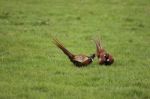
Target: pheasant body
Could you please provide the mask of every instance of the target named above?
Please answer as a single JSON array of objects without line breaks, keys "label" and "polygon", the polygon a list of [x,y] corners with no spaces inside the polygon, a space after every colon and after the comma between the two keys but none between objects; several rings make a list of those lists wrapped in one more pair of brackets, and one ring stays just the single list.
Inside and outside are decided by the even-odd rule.
[{"label": "pheasant body", "polygon": [[111,55],[104,50],[100,44],[100,41],[99,40],[95,40],[96,48],[96,54],[99,61],[100,66],[101,65],[105,64],[103,65],[109,65],[113,64],[114,60],[115,59],[111,56],[113,55]]},{"label": "pheasant body", "polygon": [[95,56],[95,54],[93,54],[93,55],[89,57],[84,55],[78,55],[74,56],[73,60],[71,59],[72,62],[77,66],[86,66],[92,63]]}]

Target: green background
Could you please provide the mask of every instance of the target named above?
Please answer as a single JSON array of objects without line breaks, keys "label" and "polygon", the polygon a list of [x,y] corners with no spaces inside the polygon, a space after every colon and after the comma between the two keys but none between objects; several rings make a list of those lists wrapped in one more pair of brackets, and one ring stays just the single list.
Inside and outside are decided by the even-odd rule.
[{"label": "green background", "polygon": [[[0,99],[149,99],[150,97],[150,23],[150,0],[0,0]],[[89,55],[95,52],[95,46],[92,39],[98,36],[100,36],[102,40],[102,44],[105,49],[115,57],[115,63],[111,66],[107,67],[98,65],[97,57],[92,64],[84,68],[76,68],[68,59],[52,42],[51,34],[56,37],[74,54],[84,54]]]}]

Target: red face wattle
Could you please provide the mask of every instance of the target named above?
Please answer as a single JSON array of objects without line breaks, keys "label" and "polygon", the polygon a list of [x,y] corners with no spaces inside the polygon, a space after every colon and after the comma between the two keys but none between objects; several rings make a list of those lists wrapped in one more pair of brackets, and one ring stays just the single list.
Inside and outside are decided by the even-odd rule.
[{"label": "red face wattle", "polygon": [[114,61],[113,57],[109,54],[107,53],[102,53],[98,55],[97,56],[99,60],[99,64],[101,65],[105,64],[103,65],[111,65]]},{"label": "red face wattle", "polygon": [[106,53],[106,57],[104,58],[106,58],[105,65],[111,65],[114,61],[113,57],[111,55],[107,54]]}]

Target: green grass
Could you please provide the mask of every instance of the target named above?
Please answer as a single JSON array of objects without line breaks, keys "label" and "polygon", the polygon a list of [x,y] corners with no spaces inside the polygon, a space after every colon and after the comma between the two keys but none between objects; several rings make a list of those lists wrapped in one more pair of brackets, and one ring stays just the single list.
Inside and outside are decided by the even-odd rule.
[{"label": "green grass", "polygon": [[[0,0],[0,99],[149,99],[150,97],[150,24],[150,0],[113,0],[109,1],[105,0]],[[90,66],[83,68],[78,68],[68,61],[67,57],[57,48],[51,43],[50,33],[62,41],[65,46],[72,52],[78,54],[82,53],[89,55],[95,52],[95,45],[91,39],[97,35],[101,36],[104,48],[114,56],[115,62],[112,66],[108,67],[98,65],[97,58]]]}]

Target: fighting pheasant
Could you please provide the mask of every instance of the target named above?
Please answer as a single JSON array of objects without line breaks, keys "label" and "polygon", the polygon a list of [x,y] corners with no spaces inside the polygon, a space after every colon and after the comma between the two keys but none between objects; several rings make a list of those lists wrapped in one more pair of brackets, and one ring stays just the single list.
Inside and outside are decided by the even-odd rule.
[{"label": "fighting pheasant", "polygon": [[102,47],[100,43],[100,40],[94,40],[96,45],[96,55],[99,60],[99,64],[101,65],[105,64],[103,65],[110,65],[114,62],[114,58],[111,56],[113,55],[111,55],[105,51]]},{"label": "fighting pheasant", "polygon": [[83,54],[79,55],[75,55],[73,54],[65,48],[63,44],[61,44],[59,40],[55,38],[53,38],[53,43],[65,53],[63,54],[66,54],[70,60],[75,66],[79,67],[86,66],[92,63],[95,56],[95,54],[90,55],[92,56],[81,55]]}]

